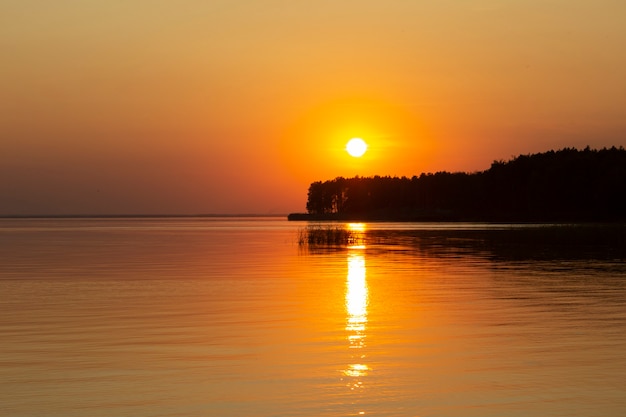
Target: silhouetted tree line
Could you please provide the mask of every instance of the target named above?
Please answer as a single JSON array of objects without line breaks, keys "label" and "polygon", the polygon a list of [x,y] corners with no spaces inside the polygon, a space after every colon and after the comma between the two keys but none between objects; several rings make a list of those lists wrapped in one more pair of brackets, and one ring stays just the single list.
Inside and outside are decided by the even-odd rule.
[{"label": "silhouetted tree line", "polygon": [[345,178],[339,177],[328,181],[311,183],[308,191],[307,210],[310,218],[381,220],[474,220],[499,221],[626,221],[626,151],[623,147],[597,150],[587,148],[583,150],[568,148],[556,151],[518,156],[508,161],[495,161],[488,170],[473,173],[451,172],[423,173],[412,178],[383,176]]}]

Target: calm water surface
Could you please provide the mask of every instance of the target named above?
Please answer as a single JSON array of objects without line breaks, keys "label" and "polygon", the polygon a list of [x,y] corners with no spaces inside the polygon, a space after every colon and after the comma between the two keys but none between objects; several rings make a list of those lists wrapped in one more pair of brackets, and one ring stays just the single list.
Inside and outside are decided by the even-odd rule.
[{"label": "calm water surface", "polygon": [[453,416],[626,416],[626,277],[623,233],[613,231],[610,240],[562,226],[459,224],[372,224],[348,225],[360,239],[348,247],[303,247],[298,244],[299,231],[307,225],[279,219],[66,219],[0,220],[0,415],[9,416]]}]

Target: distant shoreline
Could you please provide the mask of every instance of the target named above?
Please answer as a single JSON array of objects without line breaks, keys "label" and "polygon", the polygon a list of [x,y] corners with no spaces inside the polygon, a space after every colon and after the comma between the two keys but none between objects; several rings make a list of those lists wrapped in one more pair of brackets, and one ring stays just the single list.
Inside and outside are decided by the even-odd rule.
[{"label": "distant shoreline", "polygon": [[0,215],[0,219],[123,219],[144,218],[148,219],[153,218],[262,218],[266,217],[279,218],[284,218],[286,214],[192,214],[188,215],[184,214],[129,214],[113,215],[109,214],[97,215],[75,215],[72,214],[68,215]]},{"label": "distant shoreline", "polygon": [[366,214],[358,216],[354,216],[342,214],[319,214],[297,213],[290,213],[287,217],[287,221],[304,222],[325,222],[366,222],[421,223],[437,222],[446,223],[460,223],[464,222],[471,223],[513,223],[578,224],[608,224],[619,225],[626,224],[626,221],[617,219],[608,219],[604,220],[590,219],[560,218],[520,218],[505,216],[495,218],[483,217],[459,217],[451,215],[439,214],[424,215],[378,216],[370,214]]}]

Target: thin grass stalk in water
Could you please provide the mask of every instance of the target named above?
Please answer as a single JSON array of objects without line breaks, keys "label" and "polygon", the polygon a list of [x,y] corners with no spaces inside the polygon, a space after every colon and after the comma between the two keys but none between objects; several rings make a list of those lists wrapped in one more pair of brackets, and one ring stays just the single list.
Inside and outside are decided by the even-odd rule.
[{"label": "thin grass stalk in water", "polygon": [[310,226],[299,231],[298,243],[302,246],[306,245],[311,246],[346,246],[352,244],[356,241],[356,237],[353,232],[344,228],[336,226]]}]

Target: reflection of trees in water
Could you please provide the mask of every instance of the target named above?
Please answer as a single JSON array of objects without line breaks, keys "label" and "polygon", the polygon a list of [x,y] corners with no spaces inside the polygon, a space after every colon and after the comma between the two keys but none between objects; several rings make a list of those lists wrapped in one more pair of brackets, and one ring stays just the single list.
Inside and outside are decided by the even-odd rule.
[{"label": "reflection of trees in water", "polygon": [[[595,225],[589,224],[567,225],[499,225],[489,224],[482,228],[477,224],[460,224],[456,231],[448,222],[442,228],[420,229],[403,229],[399,222],[386,230],[382,224],[365,230],[361,237],[364,251],[371,256],[386,255],[392,252],[399,257],[406,256],[409,263],[415,263],[416,257],[426,262],[435,261],[444,265],[473,265],[492,272],[489,278],[498,281],[491,290],[501,293],[495,298],[533,298],[543,291],[551,294],[551,304],[570,293],[575,294],[588,293],[588,297],[602,303],[623,302],[626,268],[626,225]],[[309,247],[310,254],[341,250],[349,250],[347,246],[331,247]],[[503,286],[516,289],[501,292]]]},{"label": "reflection of trees in water", "polygon": [[591,314],[598,309],[622,306],[626,292],[626,225],[606,225],[546,226],[526,226],[487,230],[400,230],[388,231],[378,230],[367,237],[372,241],[378,241],[380,246],[413,256],[417,253],[425,259],[435,259],[455,263],[459,261],[485,268],[491,272],[483,276],[491,282],[485,289],[492,299],[511,300],[516,304],[557,313],[564,313],[584,309]]},{"label": "reflection of trees in water", "polygon": [[589,225],[557,226],[533,226],[477,230],[373,230],[368,232],[367,243],[382,248],[413,251],[417,250],[428,256],[447,257],[456,257],[463,256],[478,257],[495,261],[583,260],[588,259],[611,260],[626,259],[626,225]]},{"label": "reflection of trees in water", "polygon": [[475,224],[470,228],[442,228],[404,229],[399,223],[388,229],[380,227],[356,231],[335,226],[331,229],[316,227],[304,230],[308,233],[333,234],[344,229],[350,238],[338,241],[333,239],[304,245],[309,253],[325,253],[331,250],[345,250],[351,247],[366,248],[368,252],[393,251],[397,253],[406,252],[412,256],[417,251],[428,257],[472,257],[496,262],[523,261],[580,260],[626,260],[626,224],[530,225],[488,225],[483,228]]}]

